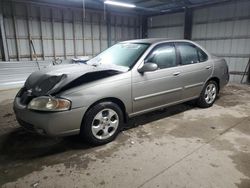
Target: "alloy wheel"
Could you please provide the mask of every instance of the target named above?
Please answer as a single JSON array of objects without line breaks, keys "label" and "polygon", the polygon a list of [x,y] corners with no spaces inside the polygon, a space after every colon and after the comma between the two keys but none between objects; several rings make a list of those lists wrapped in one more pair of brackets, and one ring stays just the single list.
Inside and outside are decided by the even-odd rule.
[{"label": "alloy wheel", "polygon": [[108,138],[112,136],[116,131],[118,127],[119,123],[119,117],[117,113],[113,110],[109,108],[106,108],[97,113],[94,118],[92,122],[92,126],[91,129],[94,136],[98,139],[103,140]]},{"label": "alloy wheel", "polygon": [[216,97],[217,93],[216,85],[212,83],[211,83],[207,85],[205,92],[205,97],[204,95],[206,103],[209,104],[213,103]]}]

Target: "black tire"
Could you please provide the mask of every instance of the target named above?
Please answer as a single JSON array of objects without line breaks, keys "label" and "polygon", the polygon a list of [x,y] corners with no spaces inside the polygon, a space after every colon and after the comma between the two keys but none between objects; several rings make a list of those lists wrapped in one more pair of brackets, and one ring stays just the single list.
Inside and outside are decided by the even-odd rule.
[{"label": "black tire", "polygon": [[[197,105],[202,108],[206,108],[211,107],[214,103],[217,97],[218,93],[219,89],[218,91],[218,86],[217,82],[213,81],[215,80],[211,80],[207,82],[202,91],[200,95],[200,96],[197,101]],[[214,85],[216,90],[215,96],[214,99],[209,102],[206,99],[206,90],[209,85],[212,86],[210,85]]]},{"label": "black tire", "polygon": [[[82,122],[81,128],[80,135],[85,141],[92,145],[102,145],[110,142],[114,140],[120,131],[124,121],[123,114],[123,113],[120,107],[116,104],[112,102],[102,102],[98,104],[97,104],[87,111],[84,118]],[[92,131],[92,124],[96,115],[106,109],[110,109],[114,111],[115,111],[119,118],[118,125],[117,129],[114,131],[113,135],[108,138],[104,139],[98,139],[94,134]]]}]

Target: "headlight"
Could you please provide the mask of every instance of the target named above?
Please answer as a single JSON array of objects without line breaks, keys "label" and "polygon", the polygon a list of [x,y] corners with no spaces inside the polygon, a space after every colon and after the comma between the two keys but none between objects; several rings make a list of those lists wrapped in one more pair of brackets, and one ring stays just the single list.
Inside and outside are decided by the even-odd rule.
[{"label": "headlight", "polygon": [[69,100],[57,98],[49,97],[45,97],[39,97],[32,99],[28,106],[28,109],[43,111],[62,111],[69,110],[71,105],[71,102]]}]

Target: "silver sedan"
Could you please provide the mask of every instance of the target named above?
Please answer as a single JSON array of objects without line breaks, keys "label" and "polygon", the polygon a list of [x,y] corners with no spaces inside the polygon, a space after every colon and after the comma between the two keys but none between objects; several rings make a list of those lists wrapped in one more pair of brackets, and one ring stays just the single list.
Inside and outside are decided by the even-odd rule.
[{"label": "silver sedan", "polygon": [[149,39],[142,39],[118,43],[104,51],[84,64],[78,64],[60,65],[40,71],[32,73],[26,81],[23,87],[18,93],[14,102],[14,109],[18,122],[25,128],[31,131],[52,136],[64,136],[68,135],[79,134],[88,142],[98,145],[107,143],[113,140],[117,135],[128,118],[161,108],[191,100],[196,100],[199,106],[204,108],[212,106],[221,88],[227,84],[229,79],[228,67],[225,60],[211,55],[203,48],[194,42],[185,40]]}]

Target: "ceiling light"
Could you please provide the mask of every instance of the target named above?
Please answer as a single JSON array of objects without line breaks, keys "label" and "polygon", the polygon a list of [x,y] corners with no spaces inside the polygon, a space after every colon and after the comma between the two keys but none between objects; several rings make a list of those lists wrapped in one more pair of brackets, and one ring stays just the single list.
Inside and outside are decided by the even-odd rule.
[{"label": "ceiling light", "polygon": [[107,0],[103,3],[116,6],[120,6],[130,8],[135,8],[136,6],[135,5],[126,3],[114,1]]}]

